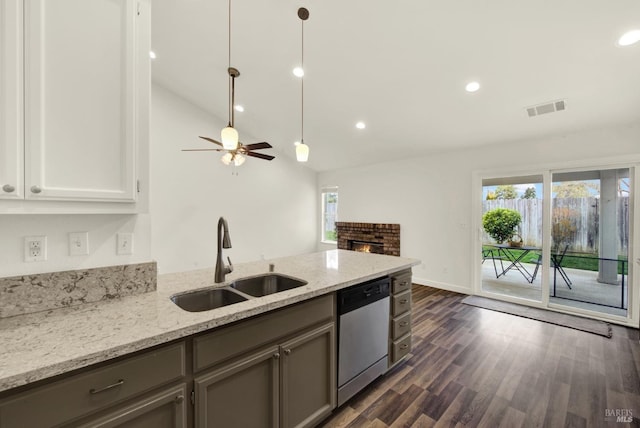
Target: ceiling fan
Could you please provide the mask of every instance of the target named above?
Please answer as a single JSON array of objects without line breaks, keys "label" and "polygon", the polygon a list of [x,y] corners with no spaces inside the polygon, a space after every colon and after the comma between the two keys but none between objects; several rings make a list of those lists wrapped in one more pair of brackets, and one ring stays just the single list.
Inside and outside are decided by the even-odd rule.
[{"label": "ceiling fan", "polygon": [[239,141],[237,131],[234,127],[235,85],[235,80],[240,74],[239,70],[231,66],[231,0],[229,0],[229,65],[227,70],[230,77],[229,92],[229,121],[227,127],[223,128],[221,132],[221,142],[208,137],[199,136],[203,139],[219,146],[221,148],[198,149],[184,149],[181,151],[221,151],[225,153],[220,160],[226,165],[232,164],[236,166],[242,165],[248,156],[271,161],[275,156],[258,153],[254,153],[253,150],[267,149],[272,147],[269,143],[263,142],[245,145]]},{"label": "ceiling fan", "polygon": [[[185,149],[181,151],[217,151],[228,152],[223,157],[223,162],[228,165],[232,162],[237,166],[241,165],[245,160],[237,155],[254,157],[260,159],[271,160],[275,158],[274,156],[261,153],[254,153],[253,150],[267,149],[272,147],[269,143],[263,142],[245,145],[239,141],[237,148],[233,150],[228,150],[223,148],[223,144],[220,142],[208,137],[200,136],[199,138],[220,146],[220,148],[198,149]],[[228,161],[229,162],[225,162],[225,156]]]}]

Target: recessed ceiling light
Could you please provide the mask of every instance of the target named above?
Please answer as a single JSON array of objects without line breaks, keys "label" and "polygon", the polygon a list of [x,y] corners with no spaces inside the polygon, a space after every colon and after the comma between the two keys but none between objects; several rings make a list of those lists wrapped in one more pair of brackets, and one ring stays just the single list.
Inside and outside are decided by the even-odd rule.
[{"label": "recessed ceiling light", "polygon": [[244,107],[241,105],[235,105],[235,107],[234,107],[236,111],[240,112],[244,112]]},{"label": "recessed ceiling light", "polygon": [[149,54],[150,58],[152,59],[156,59],[156,55],[154,51],[150,51]]},{"label": "recessed ceiling light", "polygon": [[365,129],[366,127],[365,123],[360,121],[356,123],[356,128],[361,129]]},{"label": "recessed ceiling light", "polygon": [[293,74],[298,77],[303,77],[304,75],[304,70],[300,67],[295,67],[293,70]]},{"label": "recessed ceiling light", "polygon": [[480,86],[480,85],[478,82],[474,81],[468,83],[465,88],[467,92],[475,92],[479,90]]},{"label": "recessed ceiling light", "polygon": [[633,30],[627,32],[620,37],[618,41],[618,45],[621,46],[628,46],[637,43],[640,39],[640,30]]}]

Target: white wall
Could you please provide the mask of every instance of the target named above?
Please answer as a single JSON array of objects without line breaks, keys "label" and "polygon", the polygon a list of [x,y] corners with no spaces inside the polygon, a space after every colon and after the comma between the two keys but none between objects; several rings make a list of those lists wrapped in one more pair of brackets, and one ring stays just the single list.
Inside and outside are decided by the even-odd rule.
[{"label": "white wall", "polygon": [[[273,161],[250,158],[239,168],[222,165],[219,152],[180,152],[186,148],[205,148],[214,146],[199,139],[199,135],[217,137],[226,123],[213,117],[164,88],[154,84],[153,90],[151,138],[151,223],[152,257],[157,260],[160,273],[181,271],[214,266],[216,254],[216,230],[218,219],[222,215],[228,221],[233,248],[223,252],[235,263],[312,252],[316,249],[318,210],[315,172],[273,149],[264,152],[277,156]],[[240,127],[241,141],[248,143],[259,141],[243,133]]]},{"label": "white wall", "polygon": [[[0,277],[37,273],[79,269],[150,261],[150,252],[149,246],[150,224],[148,215],[0,215]],[[26,263],[22,260],[24,256],[24,236],[47,236],[47,261]],[[68,256],[68,232],[88,232],[90,254],[85,256]],[[120,232],[129,232],[134,234],[134,255],[116,256],[116,235]]]},{"label": "white wall", "polygon": [[559,167],[568,161],[591,160],[596,167],[603,157],[630,155],[640,156],[640,124],[635,124],[531,141],[523,141],[394,162],[320,173],[318,177],[318,186],[335,185],[339,186],[339,221],[401,223],[401,255],[420,259],[423,264],[414,268],[414,282],[470,293],[475,263],[471,248],[473,236],[472,198],[477,197],[472,191],[472,176],[474,171],[503,168],[511,170],[522,168],[527,170],[532,165],[555,165]]}]

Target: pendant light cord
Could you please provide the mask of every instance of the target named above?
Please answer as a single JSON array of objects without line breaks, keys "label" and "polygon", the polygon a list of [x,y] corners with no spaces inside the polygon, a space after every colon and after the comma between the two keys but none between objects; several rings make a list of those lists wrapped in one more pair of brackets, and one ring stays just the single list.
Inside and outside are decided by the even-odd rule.
[{"label": "pendant light cord", "polygon": [[303,76],[301,78],[301,143],[304,143],[304,71],[305,73],[304,64],[304,20],[301,20],[302,29],[301,48],[301,67],[303,72]]},{"label": "pendant light cord", "polygon": [[[231,66],[231,0],[229,0],[228,3],[228,70]],[[229,115],[230,120],[229,122],[229,126],[233,126],[234,119],[233,116],[232,95],[233,77],[229,74],[230,81],[228,93]]]}]

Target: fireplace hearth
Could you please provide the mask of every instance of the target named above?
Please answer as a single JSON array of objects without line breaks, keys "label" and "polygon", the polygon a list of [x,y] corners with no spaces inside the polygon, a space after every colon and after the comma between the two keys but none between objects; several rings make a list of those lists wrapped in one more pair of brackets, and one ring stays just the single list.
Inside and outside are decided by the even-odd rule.
[{"label": "fireplace hearth", "polygon": [[400,256],[400,224],[365,223],[345,222],[336,222],[338,249],[342,249],[365,252],[389,255]]}]

